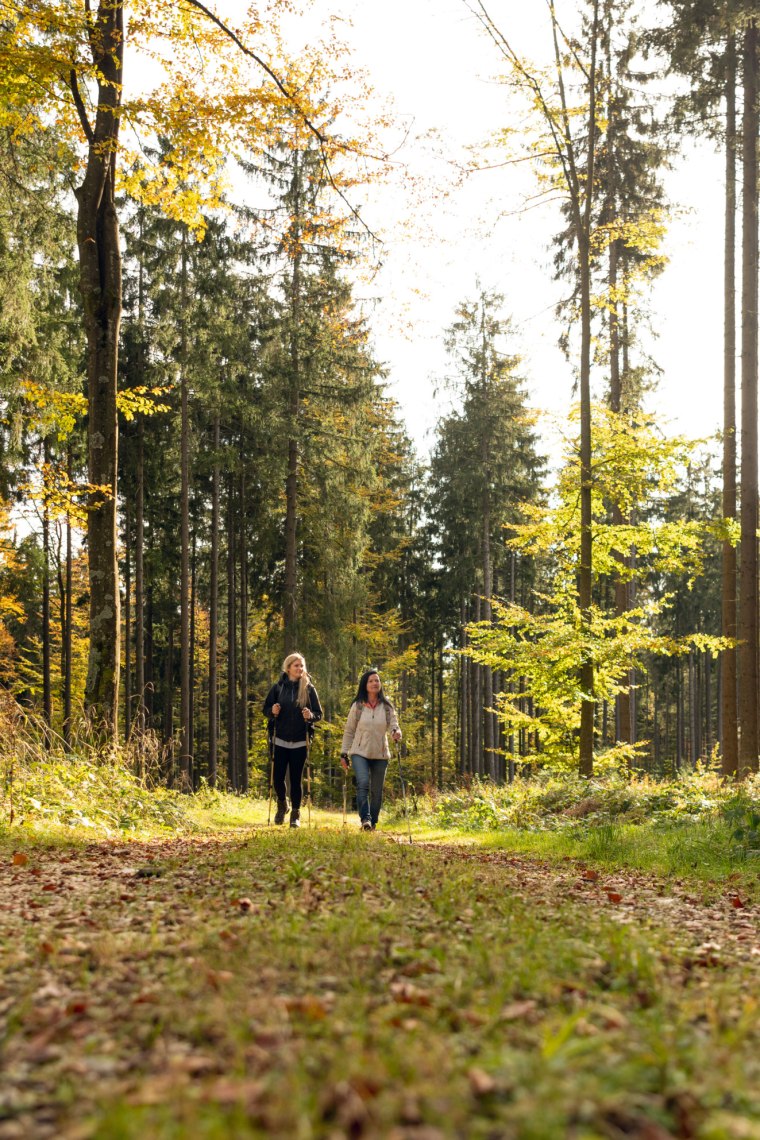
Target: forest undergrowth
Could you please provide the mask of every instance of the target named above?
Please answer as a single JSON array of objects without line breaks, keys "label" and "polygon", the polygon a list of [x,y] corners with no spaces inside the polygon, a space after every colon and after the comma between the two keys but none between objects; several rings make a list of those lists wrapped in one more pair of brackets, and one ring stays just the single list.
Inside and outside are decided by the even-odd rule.
[{"label": "forest undergrowth", "polygon": [[[14,822],[9,824],[5,798],[0,843],[0,1009],[4,1081],[0,1095],[0,1140],[27,1138],[346,1137],[439,1140],[450,1137],[705,1138],[760,1137],[760,938],[757,873],[751,842],[710,879],[703,872],[656,873],[625,864],[614,828],[655,836],[657,825],[578,820],[595,851],[588,857],[568,829],[453,830],[437,804],[411,796],[411,844],[400,799],[391,804],[383,832],[362,836],[350,815],[314,808],[300,832],[267,826],[267,803],[207,792],[195,798],[149,791],[121,776],[86,775],[90,798],[84,818],[52,811],[53,800],[66,804],[63,775],[16,785]],[[142,819],[119,829],[116,806],[126,789],[143,799]],[[736,853],[741,826],[712,813]],[[708,824],[687,819],[667,825],[688,834]],[[552,843],[576,843],[574,857],[559,846],[539,857],[547,836]]]}]

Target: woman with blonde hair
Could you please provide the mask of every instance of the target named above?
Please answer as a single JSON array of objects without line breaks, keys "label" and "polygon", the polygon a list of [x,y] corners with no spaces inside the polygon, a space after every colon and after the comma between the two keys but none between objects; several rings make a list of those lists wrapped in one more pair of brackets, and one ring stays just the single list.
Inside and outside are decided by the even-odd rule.
[{"label": "woman with blonde hair", "polygon": [[277,799],[277,808],[274,820],[275,824],[283,824],[288,810],[286,790],[286,774],[289,770],[291,799],[290,827],[300,827],[300,810],[302,798],[302,777],[307,755],[307,734],[313,733],[313,724],[322,718],[323,713],[317,692],[308,675],[304,657],[298,653],[292,653],[284,659],[281,678],[270,689],[263,706],[264,715],[268,717],[273,738],[273,781]]}]

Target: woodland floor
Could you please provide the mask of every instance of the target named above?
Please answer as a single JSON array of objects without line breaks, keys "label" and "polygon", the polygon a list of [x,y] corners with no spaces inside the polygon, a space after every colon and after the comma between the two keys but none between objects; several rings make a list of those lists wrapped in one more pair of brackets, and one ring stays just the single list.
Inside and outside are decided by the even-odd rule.
[{"label": "woodland floor", "polygon": [[553,863],[451,844],[409,844],[404,836],[343,830],[323,815],[315,830],[255,829],[221,835],[58,847],[0,844],[0,1140],[246,1137],[418,1140],[449,1138],[760,1138],[760,928],[757,908],[730,891],[629,872],[601,873],[572,861]]}]

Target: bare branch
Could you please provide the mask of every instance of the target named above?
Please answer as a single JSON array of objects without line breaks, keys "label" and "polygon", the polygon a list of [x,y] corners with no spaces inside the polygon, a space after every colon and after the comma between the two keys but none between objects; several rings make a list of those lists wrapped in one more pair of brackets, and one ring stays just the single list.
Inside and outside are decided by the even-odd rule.
[{"label": "bare branch", "polygon": [[183,2],[195,8],[203,14],[228,37],[232,40],[242,53],[255,62],[272,80],[278,89],[295,108],[304,123],[318,142],[321,160],[328,181],[333,190],[345,204],[352,215],[372,239],[382,244],[381,239],[371,231],[364,220],[335,181],[330,166],[327,149],[330,143],[340,149],[349,150],[327,137],[312,121],[302,108],[295,93],[291,92],[276,73],[259,55],[244,44],[236,33],[199,0],[183,0]]}]

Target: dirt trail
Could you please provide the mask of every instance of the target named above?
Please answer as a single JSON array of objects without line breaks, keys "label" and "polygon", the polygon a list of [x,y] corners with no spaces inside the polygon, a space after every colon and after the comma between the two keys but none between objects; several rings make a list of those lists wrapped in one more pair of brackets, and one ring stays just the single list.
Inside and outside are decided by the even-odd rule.
[{"label": "dirt trail", "polygon": [[[223,1105],[226,1098],[260,1097],[260,1084],[230,1083],[223,1047],[195,1047],[166,1037],[164,1030],[179,988],[201,986],[221,1006],[233,971],[209,964],[198,952],[199,928],[208,927],[234,960],[241,911],[262,911],[272,900],[259,901],[256,881],[242,901],[230,888],[225,861],[248,846],[255,851],[257,836],[236,834],[206,838],[178,838],[139,843],[98,842],[79,849],[14,852],[6,846],[0,856],[0,1051],[3,1079],[0,1089],[0,1140],[81,1140],[104,1135],[81,1117],[82,1107],[123,1096],[140,1105],[158,1104],[182,1082],[202,1082],[201,1095]],[[413,844],[405,857],[437,861],[441,884],[466,865],[487,892],[507,891],[528,903],[537,916],[551,920],[560,906],[587,907],[638,929],[669,930],[673,960],[681,971],[756,969],[760,989],[760,921],[757,912],[732,890],[705,903],[691,884],[628,871],[602,875],[576,862],[553,863],[448,844]],[[281,847],[300,907],[315,913],[331,904],[314,871],[316,833],[309,833],[300,870],[298,842]],[[262,1003],[257,1049],[264,1054],[283,1047],[281,1028]],[[300,1013],[318,1020],[329,1012],[329,1000],[319,997],[312,1008],[303,1005]],[[378,836],[366,839],[380,853],[406,841]],[[411,1125],[407,1136],[423,1138]],[[266,971],[259,980],[266,992]]]}]

